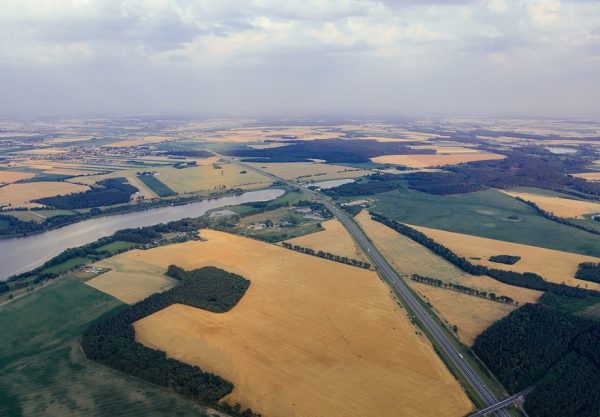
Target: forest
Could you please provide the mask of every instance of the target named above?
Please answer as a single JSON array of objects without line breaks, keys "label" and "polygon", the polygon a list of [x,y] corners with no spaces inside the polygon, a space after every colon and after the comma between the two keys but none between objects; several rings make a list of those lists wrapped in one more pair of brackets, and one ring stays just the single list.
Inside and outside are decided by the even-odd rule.
[{"label": "forest", "polygon": [[119,204],[128,203],[132,194],[138,192],[138,189],[129,184],[125,178],[110,178],[98,182],[99,187],[95,187],[89,190],[84,192],[38,199],[35,202],[60,209],[77,209],[88,208]]},{"label": "forest", "polygon": [[406,178],[411,189],[438,195],[445,195],[465,193],[482,190],[487,187],[504,189],[518,187],[533,187],[557,191],[570,194],[583,195],[594,198],[600,196],[600,184],[587,181],[581,178],[574,177],[569,173],[584,171],[587,160],[575,156],[560,157],[542,149],[525,147],[508,152],[504,151],[500,152],[507,154],[507,158],[498,160],[479,161],[456,165],[445,168],[447,172],[429,172],[408,174]]},{"label": "forest", "polygon": [[374,140],[328,139],[323,139],[316,141],[307,141],[289,140],[291,145],[277,148],[259,149],[246,148],[228,150],[223,152],[229,156],[242,157],[244,162],[305,162],[314,159],[322,159],[329,163],[369,163],[371,157],[394,154],[435,153],[435,150],[414,150],[409,147],[412,143],[381,142]]},{"label": "forest", "polygon": [[521,258],[520,256],[508,255],[496,255],[489,257],[489,261],[499,263],[510,265],[513,265],[518,262]]},{"label": "forest", "polygon": [[579,279],[593,282],[600,283],[600,263],[584,262],[579,264],[576,272],[575,277]]},{"label": "forest", "polygon": [[539,304],[527,304],[493,325],[476,338],[473,350],[484,361],[510,392],[517,392],[536,383],[535,389],[526,397],[525,408],[530,417],[597,417],[600,406],[600,350],[600,328],[597,322],[561,312],[546,303],[543,296]]},{"label": "forest", "polygon": [[[137,303],[127,307],[111,317],[95,322],[82,335],[81,345],[86,355],[90,359],[130,375],[167,388],[203,404],[219,408],[218,401],[233,390],[233,384],[212,373],[205,372],[198,367],[184,363],[166,356],[165,352],[149,348],[135,341],[135,331],[132,323],[176,303],[183,304],[217,313],[227,312],[236,305],[248,289],[250,282],[242,277],[214,267],[206,267],[190,271],[171,265],[167,271],[168,275],[179,281],[178,285],[171,289],[161,293],[156,293]],[[237,414],[244,417],[254,415],[250,410],[241,411]]]}]

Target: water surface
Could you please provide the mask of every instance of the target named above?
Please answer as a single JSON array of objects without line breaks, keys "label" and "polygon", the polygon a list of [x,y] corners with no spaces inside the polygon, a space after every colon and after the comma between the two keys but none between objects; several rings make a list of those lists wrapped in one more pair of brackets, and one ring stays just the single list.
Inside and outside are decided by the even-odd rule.
[{"label": "water surface", "polygon": [[144,211],[119,214],[86,220],[42,233],[29,236],[0,240],[0,280],[4,280],[10,276],[30,270],[40,265],[68,248],[77,247],[94,241],[102,237],[108,236],[122,229],[148,226],[178,220],[189,217],[193,218],[203,215],[209,210],[252,202],[270,201],[284,194],[285,190],[277,189],[267,189],[248,192],[238,195],[205,200],[185,205],[155,208]]}]

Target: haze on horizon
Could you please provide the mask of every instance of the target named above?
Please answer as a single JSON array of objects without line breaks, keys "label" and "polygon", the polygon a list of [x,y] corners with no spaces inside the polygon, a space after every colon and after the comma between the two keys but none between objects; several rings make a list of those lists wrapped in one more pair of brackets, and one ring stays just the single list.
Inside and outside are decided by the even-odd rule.
[{"label": "haze on horizon", "polygon": [[451,0],[385,0],[377,1],[355,0],[257,0],[245,2],[228,0],[179,1],[175,0],[3,0],[0,15],[0,117],[105,114],[160,113],[178,115],[250,115],[307,114],[500,115],[555,116],[600,115],[600,5],[597,1],[573,0]]}]

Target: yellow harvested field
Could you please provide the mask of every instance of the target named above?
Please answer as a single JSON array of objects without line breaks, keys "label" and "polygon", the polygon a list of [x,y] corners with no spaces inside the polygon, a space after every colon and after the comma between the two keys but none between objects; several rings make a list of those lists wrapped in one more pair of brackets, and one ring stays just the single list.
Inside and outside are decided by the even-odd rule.
[{"label": "yellow harvested field", "polygon": [[429,301],[440,318],[448,323],[450,327],[454,325],[458,327],[458,335],[461,341],[467,345],[472,346],[475,338],[496,321],[504,317],[514,310],[514,307],[449,290],[435,287],[420,283],[410,281],[410,285],[424,298]]},{"label": "yellow harvested field", "polygon": [[76,136],[74,137],[63,137],[53,138],[48,140],[49,143],[66,143],[83,141],[87,141],[92,139],[92,137],[90,136]]},{"label": "yellow harvested field", "polygon": [[483,153],[471,154],[419,154],[397,155],[387,155],[371,158],[372,162],[384,164],[396,164],[416,168],[420,168],[451,165],[470,162],[488,160],[496,160],[506,158],[498,153]]},{"label": "yellow harvested field", "polygon": [[535,194],[509,191],[503,191],[504,193],[513,197],[517,197],[534,203],[544,210],[560,217],[571,218],[583,218],[585,214],[600,213],[600,204],[594,202],[577,200],[551,196],[544,196]]},{"label": "yellow harvested field", "polygon": [[0,184],[7,184],[15,182],[23,179],[27,179],[36,175],[33,173],[29,173],[14,171],[0,171]]},{"label": "yellow harvested field", "polygon": [[110,295],[126,303],[132,304],[142,300],[155,293],[164,291],[174,286],[177,281],[164,275],[166,269],[127,257],[121,256],[115,256],[99,262],[93,266],[105,268],[110,268],[111,270],[96,277],[86,282],[86,284]]},{"label": "yellow harvested field", "polygon": [[[486,291],[508,296],[522,304],[533,302],[540,296],[541,292],[504,284],[486,276],[474,276],[465,273],[444,259],[436,255],[428,249],[405,236],[382,224],[371,219],[368,211],[364,210],[355,217],[362,228],[373,241],[400,274],[408,277],[417,274],[441,279],[450,282],[464,285]],[[412,226],[420,230],[425,229]]]},{"label": "yellow harvested field", "polygon": [[65,153],[67,152],[67,150],[63,148],[49,147],[47,148],[40,148],[31,150],[23,151],[22,154],[43,155],[49,155]]},{"label": "yellow harvested field", "polygon": [[[182,169],[178,169],[171,167],[163,167],[151,169],[158,174],[156,178],[178,193],[193,192],[202,192],[233,188],[252,189],[266,187],[272,183],[270,179],[249,169],[245,174],[240,173],[245,170],[234,164],[218,164],[222,167],[217,169],[212,166],[213,161],[210,161],[210,165],[200,165]],[[86,184],[90,185],[108,178],[125,177],[129,178],[136,177],[136,173],[140,169],[126,169],[105,174],[76,177],[68,180],[69,182]]]},{"label": "yellow harvested field", "polygon": [[[495,268],[520,272],[533,272],[539,274],[549,281],[559,283],[563,282],[569,285],[600,290],[600,284],[576,279],[574,278],[579,262],[600,262],[600,258],[520,244],[491,239],[417,226],[411,226],[447,247],[459,255],[468,258],[471,262]],[[521,256],[522,259],[513,265],[502,264],[488,261],[489,257],[500,254]],[[472,258],[482,258],[477,260]]]},{"label": "yellow harvested field", "polygon": [[600,172],[588,172],[584,173],[581,173],[573,174],[573,176],[585,179],[589,181],[600,181]]},{"label": "yellow harvested field", "polygon": [[[521,305],[534,302],[541,296],[541,292],[513,286],[501,283],[487,276],[473,276],[463,272],[442,258],[436,255],[421,245],[388,227],[371,219],[367,211],[364,210],[355,217],[362,228],[378,248],[391,263],[395,270],[406,277],[407,282],[412,286],[419,289],[421,294],[428,296],[434,308],[452,325],[456,324],[462,331],[458,334],[463,343],[470,344],[477,335],[495,321],[503,317],[516,307],[505,305],[458,293],[450,290],[431,287],[413,282],[409,277],[415,274],[431,277],[481,290],[511,297]],[[458,301],[464,297],[468,297],[469,304],[463,307]]]},{"label": "yellow harvested field", "polygon": [[316,182],[335,179],[352,178],[368,175],[372,173],[371,171],[337,165],[327,164],[316,162],[295,162],[291,163],[250,163],[249,165],[288,180],[298,179],[305,182],[312,181]]},{"label": "yellow harvested field", "polygon": [[190,192],[211,191],[218,189],[240,188],[249,189],[265,187],[272,183],[270,179],[252,170],[245,170],[239,166],[234,164],[219,164],[220,168],[216,168],[211,165],[200,166],[181,169],[171,168],[161,168],[156,170],[161,174],[157,178],[178,193]]},{"label": "yellow harvested field", "polygon": [[200,232],[207,241],[194,241],[142,251],[131,251],[117,256],[164,268],[173,263],[188,269],[211,265],[242,275],[251,281],[250,288],[237,306],[227,313],[217,314],[183,305],[173,305],[135,323],[136,339],[148,346],[166,351],[168,355],[219,375],[234,383],[236,389],[224,400],[250,408],[266,417],[353,416],[395,415],[417,417],[444,416],[453,417],[465,415],[473,408],[470,401],[434,351],[427,339],[419,334],[391,296],[388,287],[380,281],[376,273],[284,249],[278,246],[216,231],[206,230]]},{"label": "yellow harvested field", "polygon": [[148,187],[135,175],[125,177],[130,184],[138,189],[139,191],[131,196],[131,199],[134,200],[139,197],[143,197],[144,199],[148,199],[157,198],[158,196]]},{"label": "yellow harvested field", "polygon": [[88,190],[88,186],[79,185],[63,182],[37,182],[35,183],[22,183],[10,184],[0,189],[0,206],[6,206],[10,204],[13,207],[33,207],[40,205],[36,203],[31,203],[31,201],[36,199],[85,191]]},{"label": "yellow harvested field", "polygon": [[326,252],[359,260],[367,261],[366,257],[340,222],[336,219],[332,219],[321,223],[325,230],[292,239],[287,241],[291,244],[311,248],[317,251],[321,250]]}]

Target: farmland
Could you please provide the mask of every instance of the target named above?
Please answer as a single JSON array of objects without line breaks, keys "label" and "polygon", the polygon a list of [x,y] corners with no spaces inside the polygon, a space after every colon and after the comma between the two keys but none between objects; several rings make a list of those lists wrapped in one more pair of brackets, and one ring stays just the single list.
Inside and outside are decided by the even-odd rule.
[{"label": "farmland", "polygon": [[534,209],[501,192],[494,190],[444,196],[434,195],[403,189],[395,191],[378,194],[374,210],[389,218],[405,223],[482,237],[592,256],[600,257],[600,241],[597,236],[575,228],[548,220],[536,213]]},{"label": "farmland", "polygon": [[371,161],[382,164],[394,164],[407,166],[413,168],[423,168],[450,165],[476,161],[503,159],[503,155],[491,153],[469,153],[460,154],[456,153],[442,154],[431,154],[423,155],[419,154],[401,155],[387,155],[371,158]]},{"label": "farmland", "polygon": [[120,300],[125,303],[131,304],[140,301],[154,293],[161,292],[174,286],[176,281],[164,275],[165,269],[149,265],[130,258],[127,253],[122,255],[113,257],[96,263],[95,266],[102,268],[109,268],[110,270],[85,283],[89,286],[105,292]]},{"label": "farmland", "polygon": [[595,202],[570,199],[553,196],[535,194],[512,191],[505,191],[505,193],[513,197],[518,197],[524,200],[533,202],[543,210],[552,213],[557,216],[568,218],[583,218],[585,214],[600,213],[600,203]]},{"label": "farmland", "polygon": [[32,207],[41,205],[30,201],[42,198],[68,194],[72,193],[81,192],[88,190],[87,186],[73,184],[62,182],[38,182],[34,183],[26,183],[10,184],[2,188],[0,194],[0,206],[25,207]]},{"label": "farmland", "polygon": [[[496,281],[489,277],[468,275],[419,244],[382,224],[372,220],[366,211],[362,211],[356,218],[362,228],[398,272],[406,277],[416,274],[435,278],[489,292],[509,296],[521,304],[535,301],[541,294],[540,292],[508,285]],[[407,280],[409,284],[430,301],[433,307],[451,325],[456,324],[461,330],[458,335],[464,343],[471,344],[475,336],[487,328],[490,324],[506,315],[516,307],[509,306],[443,289],[437,288]]]},{"label": "farmland", "polygon": [[365,256],[342,225],[338,220],[333,219],[322,223],[322,225],[325,230],[295,238],[287,241],[291,244],[310,248],[316,251],[322,251],[359,260],[367,261]]},{"label": "farmland", "polygon": [[295,415],[299,416],[319,414],[334,416],[398,413],[416,416],[444,415],[453,416],[465,414],[472,406],[426,340],[417,333],[375,273],[287,250],[276,246],[220,232],[204,230],[200,233],[208,241],[194,241],[142,251],[135,250],[116,256],[122,262],[138,261],[165,270],[168,264],[175,263],[187,270],[210,265],[241,274],[251,281],[250,288],[237,306],[228,313],[216,314],[180,305],[174,305],[141,320],[135,326],[138,339],[152,347],[158,347],[179,360],[196,364],[233,382],[236,389],[224,399],[272,417]]},{"label": "farmland", "polygon": [[504,317],[514,310],[513,306],[490,301],[460,293],[430,286],[425,284],[415,283],[411,282],[411,286],[429,303],[430,303],[440,318],[450,326],[456,325],[458,329],[457,335],[462,342],[468,346],[472,346],[475,337],[481,333],[496,321]]},{"label": "farmland", "polygon": [[252,171],[246,172],[238,166],[233,164],[220,164],[219,167],[209,166],[200,166],[181,169],[167,168],[159,170],[160,174],[159,179],[172,189],[178,193],[209,191],[225,188],[240,188],[249,189],[265,187],[272,183],[269,179]]},{"label": "farmland", "polygon": [[[518,272],[534,272],[553,282],[596,289],[600,290],[600,284],[575,279],[575,273],[580,262],[600,262],[600,258],[592,257],[560,251],[502,241],[418,226],[412,226],[458,254],[477,264],[485,265],[489,267],[510,270]],[[512,265],[501,264],[489,261],[488,257],[500,254],[508,254],[520,256],[521,260]]]},{"label": "farmland", "polygon": [[76,338],[91,321],[120,307],[121,303],[108,295],[73,280],[61,280],[0,308],[0,322],[11,324],[3,327],[3,336],[0,341],[0,415],[30,417],[44,416],[53,417],[75,417],[83,415],[93,417],[122,417],[134,415],[145,415],[151,417],[192,416],[204,417],[201,407],[169,392],[86,360],[83,356]]},{"label": "farmland", "polygon": [[36,174],[23,172],[13,171],[0,171],[0,184],[7,184],[15,182],[23,179],[27,179],[32,177]]},{"label": "farmland", "polygon": [[335,179],[354,178],[370,174],[371,172],[365,170],[353,168],[346,166],[327,164],[316,162],[287,162],[285,163],[250,163],[250,165],[282,178],[290,180],[298,180],[299,182],[322,181]]}]

